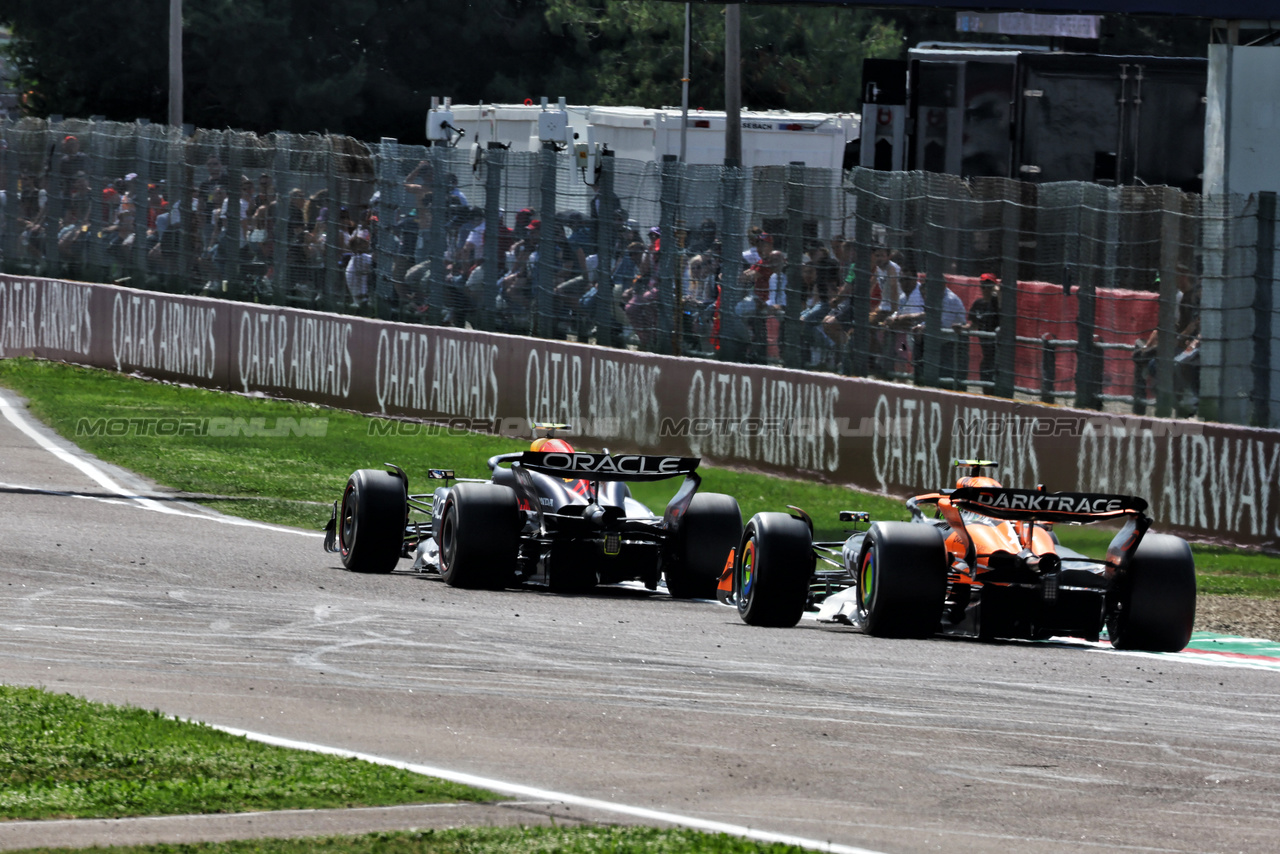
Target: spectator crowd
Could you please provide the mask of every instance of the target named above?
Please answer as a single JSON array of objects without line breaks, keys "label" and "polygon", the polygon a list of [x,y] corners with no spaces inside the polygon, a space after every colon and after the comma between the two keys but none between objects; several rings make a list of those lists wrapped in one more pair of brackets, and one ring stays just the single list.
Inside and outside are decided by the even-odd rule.
[{"label": "spectator crowd", "polygon": [[[214,152],[198,168],[185,167],[180,189],[171,193],[163,180],[143,180],[135,171],[94,184],[77,136],[65,135],[40,170],[23,171],[17,182],[17,205],[5,221],[20,232],[4,244],[19,260],[39,265],[53,259],[66,270],[105,266],[110,281],[129,281],[139,267],[180,289],[396,319],[590,341],[761,364],[788,364],[847,372],[855,346],[868,374],[885,378],[920,376],[928,356],[942,384],[991,390],[996,380],[996,335],[1001,317],[998,279],[987,272],[957,292],[954,276],[928,282],[918,252],[880,242],[862,246],[843,235],[803,237],[798,260],[787,256],[788,241],[755,224],[748,229],[741,258],[728,265],[717,223],[709,218],[664,235],[661,225],[636,222],[620,205],[606,211],[598,194],[581,210],[488,212],[471,204],[454,174],[434,171],[436,161],[421,160],[393,190],[400,203],[383,205],[379,192],[343,194],[346,204],[330,199],[329,190],[277,189],[273,171],[234,175]],[[1175,377],[1191,410],[1198,381],[1198,278],[1180,269]],[[1145,400],[1155,373],[1158,335],[1152,334],[1134,344],[1135,399]],[[606,216],[611,244],[601,245]]]}]

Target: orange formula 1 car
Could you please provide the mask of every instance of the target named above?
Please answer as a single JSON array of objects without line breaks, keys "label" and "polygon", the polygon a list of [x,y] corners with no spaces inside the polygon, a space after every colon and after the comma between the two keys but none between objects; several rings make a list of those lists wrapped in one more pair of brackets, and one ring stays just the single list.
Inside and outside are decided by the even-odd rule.
[{"label": "orange formula 1 car", "polygon": [[[805,610],[819,610],[819,618],[858,626],[871,635],[925,638],[937,633],[974,637],[1041,640],[1060,635],[1096,640],[1105,629],[1115,648],[1174,652],[1186,646],[1191,634],[1196,599],[1194,563],[1188,544],[1178,537],[1151,533],[1146,500],[1130,496],[1005,488],[980,472],[994,462],[961,459],[954,465],[968,472],[951,488],[908,499],[912,522],[875,522],[842,542],[813,542],[812,521],[801,511],[757,514],[746,526],[740,546],[725,569],[720,586],[720,601],[735,605],[746,623],[763,626],[795,626]],[[1123,521],[1103,560],[1092,559],[1062,546],[1051,528],[1055,524],[1105,521]],[[868,514],[843,511],[841,521],[869,523]]]}]

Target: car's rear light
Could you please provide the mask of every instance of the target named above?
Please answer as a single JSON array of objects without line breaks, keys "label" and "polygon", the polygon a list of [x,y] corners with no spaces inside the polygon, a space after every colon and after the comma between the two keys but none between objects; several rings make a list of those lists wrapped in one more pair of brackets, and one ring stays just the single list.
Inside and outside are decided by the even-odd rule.
[{"label": "car's rear light", "polygon": [[1049,602],[1056,602],[1058,595],[1059,574],[1055,573],[1044,575],[1043,580],[1042,589],[1044,601]]}]

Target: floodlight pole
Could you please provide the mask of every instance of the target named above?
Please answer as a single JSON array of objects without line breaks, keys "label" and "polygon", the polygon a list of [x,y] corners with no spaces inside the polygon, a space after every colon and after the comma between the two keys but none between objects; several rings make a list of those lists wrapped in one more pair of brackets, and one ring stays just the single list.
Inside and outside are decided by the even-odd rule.
[{"label": "floodlight pole", "polygon": [[680,162],[687,162],[687,131],[689,100],[691,32],[691,3],[686,2],[684,12],[684,47],[682,85],[682,119],[680,135]]},{"label": "floodlight pole", "polygon": [[173,127],[181,127],[183,123],[183,85],[182,26],[182,0],[169,0],[169,77],[168,124]]},{"label": "floodlight pole", "polygon": [[725,147],[724,162],[726,166],[740,166],[742,162],[741,121],[741,66],[740,43],[740,4],[732,3],[725,6]]}]

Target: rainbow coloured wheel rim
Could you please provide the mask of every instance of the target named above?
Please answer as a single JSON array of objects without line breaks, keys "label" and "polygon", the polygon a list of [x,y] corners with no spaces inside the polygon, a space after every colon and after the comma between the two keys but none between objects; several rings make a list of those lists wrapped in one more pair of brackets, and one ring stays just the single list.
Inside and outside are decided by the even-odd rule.
[{"label": "rainbow coloured wheel rim", "polygon": [[876,568],[874,554],[874,548],[868,548],[863,558],[858,577],[858,607],[864,618],[873,603],[876,581]]},{"label": "rainbow coloured wheel rim", "polygon": [[738,570],[738,593],[737,602],[740,612],[748,606],[753,587],[754,574],[754,567],[756,556],[756,544],[753,536],[744,544]]}]

